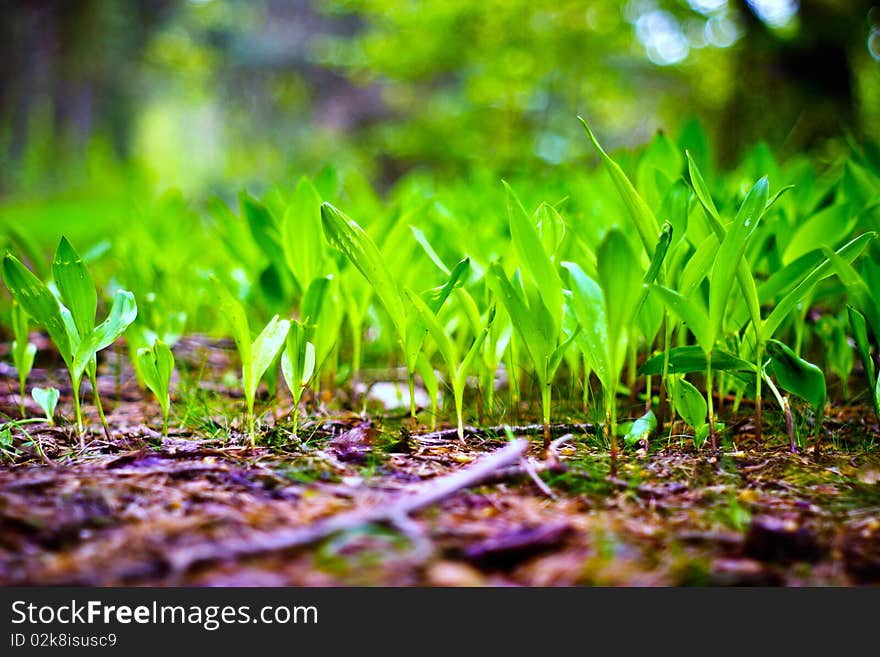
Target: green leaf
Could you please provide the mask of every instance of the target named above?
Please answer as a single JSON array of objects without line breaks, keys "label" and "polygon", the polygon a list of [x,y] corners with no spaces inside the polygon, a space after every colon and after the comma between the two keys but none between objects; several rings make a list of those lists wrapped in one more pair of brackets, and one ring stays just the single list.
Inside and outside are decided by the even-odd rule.
[{"label": "green leaf", "polygon": [[668,222],[664,222],[657,244],[654,250],[649,267],[642,280],[643,285],[648,285],[653,284],[661,270],[663,262],[667,254],[673,238],[673,226]]},{"label": "green leaf", "polygon": [[314,345],[306,339],[306,328],[300,323],[292,320],[286,340],[286,348],[282,356],[281,364],[283,376],[296,404],[298,404],[303,390],[308,384],[314,372],[316,363]]},{"label": "green leaf", "polygon": [[439,381],[435,371],[427,357],[424,353],[420,353],[416,364],[416,368],[422,379],[422,382],[428,395],[431,400],[437,400],[439,393]]},{"label": "green leaf", "polygon": [[422,294],[422,297],[434,314],[437,314],[442,306],[453,290],[462,286],[466,281],[470,273],[470,258],[464,258],[458,263],[448,275],[448,280],[441,286],[433,288]]},{"label": "green leaf", "polygon": [[[68,325],[62,316],[60,304],[45,284],[41,281],[16,258],[10,254],[6,254],[3,261],[3,279],[13,297],[34,320],[45,327],[68,367],[73,364],[73,349],[78,345],[79,337],[72,322]],[[71,336],[69,329],[73,331]]]},{"label": "green leaf", "polygon": [[301,289],[305,289],[309,282],[325,273],[322,269],[324,254],[324,248],[320,206],[321,197],[313,185],[307,178],[303,177],[298,182],[281,223],[281,240],[286,263]]},{"label": "green leaf", "polygon": [[656,431],[657,425],[657,419],[653,411],[649,410],[644,414],[633,422],[624,436],[624,443],[628,446],[643,445],[647,446],[647,442],[651,435]]},{"label": "green leaf", "polygon": [[395,326],[401,341],[406,338],[406,310],[400,293],[390,273],[385,265],[385,261],[375,244],[359,225],[329,203],[325,202],[321,204],[321,216],[324,233],[329,243],[344,254],[372,286]]},{"label": "green leaf", "polygon": [[53,277],[60,293],[61,299],[70,311],[80,336],[87,336],[94,328],[97,305],[97,293],[93,282],[83,261],[66,238],[62,237],[57,247],[52,265]]},{"label": "green leaf", "polygon": [[235,299],[225,286],[215,275],[211,274],[209,278],[213,286],[218,307],[219,314],[226,320],[230,327],[233,339],[236,345],[243,368],[249,369],[251,365],[251,336],[248,321],[244,309],[239,301]]},{"label": "green leaf", "polygon": [[598,283],[584,272],[576,263],[564,262],[561,266],[568,271],[571,290],[570,303],[581,329],[576,338],[578,346],[583,351],[603,386],[606,390],[610,388],[612,376],[612,365],[610,361],[609,336],[604,293]]},{"label": "green leaf", "polygon": [[420,297],[409,289],[404,289],[406,294],[420,320],[421,324],[433,338],[436,345],[447,366],[450,376],[454,376],[459,366],[459,356],[457,348],[439,322],[435,314]]},{"label": "green leaf", "polygon": [[500,264],[496,262],[490,265],[487,280],[495,295],[500,301],[509,315],[516,330],[520,335],[539,376],[543,378],[546,361],[555,345],[549,336],[544,335],[533,314],[522,296],[510,282]]},{"label": "green leaf", "polygon": [[718,335],[730,297],[732,286],[750,236],[753,235],[765,210],[769,191],[767,178],[763,177],[751,189],[742,204],[733,222],[728,228],[725,236],[718,250],[717,257],[711,273],[710,286],[709,317],[714,335]]},{"label": "green leaf", "polygon": [[[724,226],[703,178],[696,164],[688,153],[688,167],[691,180],[695,193],[705,212],[711,229],[720,244],[726,239],[727,230]],[[756,291],[756,283],[747,263],[741,258],[736,269],[736,277],[746,303],[746,307],[749,316],[756,325],[760,320],[760,306]],[[764,211],[787,189],[783,187],[765,207]],[[700,284],[702,277],[693,281],[694,285]],[[679,287],[683,294],[688,295],[679,285]]]},{"label": "green leaf", "polygon": [[14,364],[18,373],[20,384],[23,385],[32,368],[36,353],[36,346],[29,342],[29,327],[28,316],[19,303],[13,301],[11,312],[14,339],[11,348]]},{"label": "green leaf", "polygon": [[706,400],[696,387],[683,377],[675,382],[673,389],[673,396],[676,410],[689,427],[696,429],[706,423],[708,409]]},{"label": "green leaf", "polygon": [[428,240],[423,231],[414,225],[410,225],[410,228],[416,241],[423,249],[433,263],[447,276],[449,276],[451,272],[442,260]]},{"label": "green leaf", "polygon": [[[707,358],[705,353],[701,347],[693,345],[672,348],[669,352],[668,370],[669,374],[681,374],[706,371]],[[726,351],[717,348],[712,351],[711,362],[713,371],[730,371],[755,372],[755,364],[742,359]],[[663,373],[664,354],[661,353],[650,358],[639,367],[638,372],[643,375],[658,375]]]},{"label": "green leaf", "polygon": [[880,420],[880,396],[878,392],[880,388],[880,378],[877,377],[875,364],[871,354],[870,344],[865,317],[855,307],[849,306],[847,308],[850,324],[867,381],[868,388],[871,392],[876,417]]},{"label": "green leaf", "polygon": [[255,396],[258,383],[274,360],[279,351],[285,342],[290,324],[288,320],[280,320],[276,314],[252,343],[251,351],[253,359],[244,378],[246,393],[252,401]]},{"label": "green leaf", "polygon": [[155,395],[165,416],[167,416],[170,403],[170,383],[174,367],[174,359],[173,354],[169,346],[160,340],[156,340],[152,347],[139,349],[137,355],[145,384]]},{"label": "green leaf", "polygon": [[819,412],[824,408],[826,397],[826,383],[824,375],[821,369],[815,365],[801,358],[785,344],[775,339],[769,339],[767,345],[767,352],[770,357],[768,371],[774,375],[783,389],[805,400],[815,409]]},{"label": "green leaf", "polygon": [[708,188],[702,175],[690,153],[686,151],[686,155],[688,163],[688,170],[691,183],[695,192],[696,196],[710,220],[713,224],[722,225],[721,219]]},{"label": "green leaf", "polygon": [[627,337],[630,332],[638,308],[644,273],[625,236],[617,229],[611,229],[597,251],[598,278],[606,302],[605,315],[607,323],[607,335],[609,339],[609,355],[613,374],[622,362]]},{"label": "green leaf", "polygon": [[714,331],[714,326],[710,324],[706,311],[698,304],[691,300],[684,297],[675,291],[659,285],[654,285],[650,287],[658,295],[674,314],[678,316],[694,335],[704,352],[711,352],[714,346],[716,335]]},{"label": "green leaf", "polygon": [[678,292],[686,298],[690,297],[709,274],[717,258],[719,244],[717,236],[710,232],[697,247],[694,253],[690,258],[681,273],[678,283]]},{"label": "green leaf", "polygon": [[53,387],[46,388],[36,387],[31,388],[31,396],[44,413],[48,419],[53,418],[60,395],[59,390]]},{"label": "green leaf", "polygon": [[782,255],[783,262],[787,264],[821,246],[834,247],[850,235],[856,223],[856,215],[850,212],[850,206],[846,204],[838,204],[824,208],[797,226]]},{"label": "green leaf", "polygon": [[254,240],[275,269],[279,275],[287,267],[284,258],[284,252],[281,242],[281,233],[277,222],[265,206],[246,192],[241,192],[238,197],[242,212],[247,222]]},{"label": "green leaf", "polygon": [[836,253],[823,245],[822,250],[840,280],[844,284],[847,294],[865,315],[875,336],[880,335],[880,308],[878,308],[877,298],[864,280],[851,264],[847,262]]},{"label": "green leaf", "polygon": [[548,362],[547,371],[548,377],[552,377],[560,365],[565,354],[571,345],[577,338],[582,329],[579,324],[574,332],[570,334],[567,338],[558,345],[550,355]]},{"label": "green leaf", "polygon": [[310,281],[301,302],[300,311],[300,320],[303,324],[306,332],[306,340],[311,339],[315,329],[320,319],[325,304],[328,299],[328,293],[332,280],[331,276],[316,278]]},{"label": "green leaf", "polygon": [[580,115],[578,119],[583,126],[589,139],[598,153],[630,215],[642,241],[645,251],[649,256],[653,254],[654,242],[661,229],[653,213],[634,187],[619,165],[603,150],[586,121]]},{"label": "green leaf", "polygon": [[137,317],[137,307],[135,298],[132,292],[120,289],[115,292],[110,312],[107,318],[93,330],[83,342],[88,342],[91,350],[95,353],[102,350],[119,338]]},{"label": "green leaf", "polygon": [[[782,322],[789,314],[811,291],[817,283],[832,274],[830,261],[826,258],[801,279],[797,285],[777,303],[773,310],[763,323],[760,331],[763,341],[771,338]],[[842,258],[847,262],[853,262],[876,236],[876,232],[867,232],[860,235],[835,251]]]},{"label": "green leaf", "polygon": [[549,312],[552,323],[552,331],[558,332],[562,322],[563,298],[561,281],[550,257],[544,248],[535,223],[510,187],[504,183],[507,194],[507,203],[512,240],[519,255],[523,270],[540,292],[542,302]]}]

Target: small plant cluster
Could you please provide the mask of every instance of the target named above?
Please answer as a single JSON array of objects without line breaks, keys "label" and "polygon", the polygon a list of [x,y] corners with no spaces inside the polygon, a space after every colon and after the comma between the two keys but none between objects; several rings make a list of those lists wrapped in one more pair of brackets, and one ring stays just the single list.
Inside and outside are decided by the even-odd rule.
[{"label": "small plant cluster", "polygon": [[[806,157],[780,164],[760,145],[731,174],[714,176],[705,133],[691,125],[676,143],[660,132],[637,157],[611,158],[582,119],[587,139],[602,166],[546,182],[501,184],[475,173],[464,186],[436,190],[432,181],[414,174],[397,185],[384,203],[363,180],[327,169],[313,180],[303,178],[291,189],[271,188],[261,200],[242,192],[237,214],[220,200],[210,206],[213,224],[205,238],[223,244],[222,258],[205,262],[188,286],[170,275],[157,244],[153,264],[122,244],[118,251],[131,254],[129,271],[118,272],[144,300],[139,316],[133,292],[115,289],[106,320],[95,326],[98,296],[86,266],[66,239],[60,240],[47,284],[9,253],[3,261],[3,278],[11,294],[12,355],[22,395],[36,350],[28,341],[29,319],[46,330],[69,370],[77,426],[83,431],[79,386],[85,375],[97,392],[96,356],[125,332],[138,378],[157,398],[167,433],[174,359],[171,349],[188,321],[202,329],[221,316],[239,351],[249,441],[254,444],[260,431],[256,392],[263,381],[274,400],[280,372],[293,399],[292,428],[298,430],[301,403],[309,386],[349,384],[357,390],[364,360],[404,366],[413,422],[420,416],[414,389],[421,383],[430,400],[430,422],[434,426],[448,387],[460,439],[464,441],[468,389],[473,390],[480,419],[495,418],[537,399],[548,446],[555,396],[568,393],[603,417],[604,439],[616,464],[620,438],[628,445],[683,421],[695,446],[716,448],[727,427],[724,403],[737,410],[744,398],[753,401],[755,436],[761,441],[766,396],[786,423],[792,451],[804,440],[795,425],[799,413],[808,413],[818,438],[828,398],[826,370],[836,374],[845,392],[858,355],[874,407],[880,417],[880,377],[875,361],[880,335],[880,276],[874,230],[880,217],[880,177],[871,157],[857,150],[820,173]],[[59,392],[34,388],[33,397],[51,421]],[[640,416],[620,422],[621,394],[644,403]],[[171,244],[172,256],[197,260],[199,256]],[[544,194],[562,200],[525,203]],[[507,389],[507,405],[497,398],[498,389]],[[98,393],[93,398],[103,420]]]}]

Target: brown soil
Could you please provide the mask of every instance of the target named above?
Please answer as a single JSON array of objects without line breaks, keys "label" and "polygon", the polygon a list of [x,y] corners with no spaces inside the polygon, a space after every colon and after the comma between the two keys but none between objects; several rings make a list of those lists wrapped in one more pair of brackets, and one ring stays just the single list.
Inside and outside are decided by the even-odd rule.
[{"label": "brown soil", "polygon": [[[292,549],[256,548],[244,556],[215,556],[194,562],[185,555],[234,540],[247,544],[291,528],[311,526],[337,514],[391,504],[505,445],[506,437],[484,431],[469,437],[464,446],[447,433],[409,432],[396,420],[326,409],[338,406],[312,401],[298,438],[290,433],[284,408],[275,427],[268,411],[264,419],[269,428],[256,449],[250,449],[233,422],[240,400],[229,398],[220,384],[196,386],[213,403],[175,400],[178,430],[165,439],[157,431],[156,408],[125,375],[117,388],[112,360],[102,367],[101,387],[113,436],[108,442],[92,414],[83,450],[71,429],[38,424],[10,428],[0,458],[0,584],[147,585],[853,585],[880,583],[880,453],[871,448],[872,418],[864,407],[846,407],[826,420],[818,447],[813,440],[798,454],[789,453],[784,435],[755,446],[747,419],[728,421],[738,431],[717,454],[694,450],[690,441],[675,436],[654,440],[647,450],[625,451],[617,477],[610,479],[607,450],[589,430],[577,431],[545,461],[538,436],[532,436],[531,467],[541,472],[541,487],[520,467],[501,470],[485,484],[466,489],[412,515],[411,522],[357,526]],[[222,372],[229,365],[226,351],[182,346],[178,361],[196,363],[192,370]],[[3,373],[8,382],[0,406],[9,417],[17,417],[17,381]],[[63,374],[45,362],[30,384],[63,383]],[[69,389],[62,390],[62,413],[70,418]]]}]

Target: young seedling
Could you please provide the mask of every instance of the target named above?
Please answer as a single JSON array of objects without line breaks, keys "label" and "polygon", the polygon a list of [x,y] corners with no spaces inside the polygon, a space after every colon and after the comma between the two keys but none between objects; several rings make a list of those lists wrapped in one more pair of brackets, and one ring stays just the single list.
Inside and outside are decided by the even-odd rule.
[{"label": "young seedling", "polygon": [[109,431],[98,394],[96,371],[96,354],[120,337],[137,316],[137,308],[133,293],[125,290],[116,290],[108,317],[98,325],[94,326],[97,303],[97,293],[85,265],[66,238],[61,238],[52,265],[53,276],[61,299],[56,298],[45,284],[11,254],[6,255],[3,262],[3,279],[12,296],[33,319],[44,326],[58,349],[67,367],[71,380],[77,423],[81,444],[83,440],[83,426],[79,390],[83,374],[87,372],[93,387],[95,400],[105,433],[109,438]]},{"label": "young seedling", "polygon": [[849,321],[863,367],[876,418],[880,423],[880,376],[877,376],[877,370],[874,358],[871,352],[871,342],[869,338],[869,332],[865,316],[858,310],[852,306],[848,306]]},{"label": "young seedling", "polygon": [[314,374],[316,358],[314,345],[306,339],[306,329],[302,323],[292,319],[286,341],[286,347],[281,359],[281,367],[284,378],[293,398],[293,433],[297,434],[299,419],[299,404],[303,394]]},{"label": "young seedling", "polygon": [[496,262],[489,267],[488,282],[494,294],[501,302],[511,319],[530,357],[540,386],[545,451],[550,445],[550,421],[553,378],[575,335],[566,336],[560,343],[562,335],[564,304],[563,286],[555,263],[546,249],[536,225],[510,187],[505,184],[507,194],[509,225],[513,242],[525,274],[521,281],[509,279],[500,263]]},{"label": "young seedling", "polygon": [[161,408],[163,417],[163,435],[167,437],[170,408],[170,382],[174,367],[174,357],[170,347],[160,340],[156,340],[151,348],[140,348],[137,353],[137,357],[145,385],[153,392]]},{"label": "young seedling", "polygon": [[822,420],[827,393],[824,374],[818,366],[803,359],[785,344],[775,339],[770,339],[767,344],[767,352],[770,357],[769,362],[764,369],[763,378],[780,405],[785,415],[789,435],[791,452],[796,454],[797,444],[794,425],[790,405],[777,389],[769,375],[774,375],[783,389],[807,401],[812,407],[817,417],[817,432],[821,432]]},{"label": "young seedling", "polygon": [[[672,311],[686,324],[706,356],[705,385],[707,393],[709,434],[713,451],[717,449],[712,392],[712,352],[722,333],[722,325],[728,305],[732,296],[732,287],[749,239],[753,234],[767,206],[768,194],[768,183],[766,178],[762,178],[752,187],[711,260],[705,263],[705,268],[712,267],[710,272],[701,271],[692,278],[698,283],[705,276],[709,276],[709,303],[708,312],[700,299],[693,292],[685,295],[660,285],[654,286],[656,292]],[[715,236],[711,235],[703,242],[710,248]]]},{"label": "young seedling", "polygon": [[55,408],[58,404],[58,398],[62,395],[57,388],[37,388],[31,388],[31,396],[46,416],[46,421],[51,426],[55,426]]},{"label": "young seedling", "polygon": [[19,303],[14,301],[11,312],[14,338],[12,349],[13,362],[18,374],[20,397],[20,409],[21,419],[25,418],[25,387],[27,378],[32,368],[36,353],[36,346],[29,342],[28,316]]},{"label": "young seedling", "polygon": [[[369,283],[390,317],[404,355],[409,385],[411,418],[415,421],[416,414],[415,397],[415,372],[425,333],[418,314],[406,300],[393,278],[379,249],[362,228],[353,220],[329,203],[325,202],[321,205],[321,216],[324,233],[329,243],[346,256]],[[426,291],[427,302],[435,313],[453,290],[462,283],[469,269],[469,262],[466,258],[454,268],[448,280],[443,286]]]},{"label": "young seedling", "polygon": [[31,396],[44,413],[47,421],[50,426],[54,426],[54,414],[60,395],[59,390],[53,387],[48,388],[34,387],[31,390]]},{"label": "young seedling", "polygon": [[577,263],[563,262],[563,267],[568,271],[571,284],[570,304],[582,330],[576,337],[576,343],[581,349],[603,388],[606,437],[610,445],[612,460],[612,474],[616,474],[617,456],[617,418],[616,397],[620,376],[623,369],[628,340],[635,328],[635,320],[647,297],[648,287],[657,277],[671,240],[672,227],[666,224],[653,250],[654,256],[647,272],[643,271],[627,239],[619,229],[611,229],[597,251],[598,281],[587,275]]},{"label": "young seedling", "polygon": [[213,273],[210,278],[214,288],[219,309],[229,324],[242,364],[242,381],[247,409],[246,420],[251,447],[255,446],[256,434],[256,419],[254,413],[254,408],[257,388],[261,379],[285,343],[290,324],[289,320],[281,320],[276,314],[269,322],[259,335],[252,341],[250,329],[244,307],[231,294]]},{"label": "young seedling", "polygon": [[478,335],[463,357],[461,355],[455,343],[451,340],[433,312],[419,296],[407,289],[406,294],[419,315],[428,333],[432,336],[446,364],[452,387],[457,420],[457,427],[459,440],[464,443],[463,404],[463,396],[468,374],[475,359],[479,353],[494,318],[494,311],[490,310],[487,324]]}]

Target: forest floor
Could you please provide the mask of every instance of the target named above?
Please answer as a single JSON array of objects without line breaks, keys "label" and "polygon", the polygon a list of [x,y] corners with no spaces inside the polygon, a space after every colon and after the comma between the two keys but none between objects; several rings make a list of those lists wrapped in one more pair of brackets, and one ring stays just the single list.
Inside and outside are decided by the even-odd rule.
[{"label": "forest floor", "polygon": [[[191,398],[167,438],[156,431],[155,407],[127,376],[117,382],[112,366],[105,365],[99,383],[108,413],[109,440],[92,413],[83,446],[69,423],[9,426],[0,436],[0,585],[210,585],[221,586],[452,585],[639,585],[880,585],[880,451],[870,437],[878,432],[869,407],[847,406],[826,418],[821,441],[810,440],[794,455],[782,437],[756,444],[745,408],[731,423],[737,430],[714,455],[677,436],[652,439],[647,448],[622,452],[617,475],[611,478],[609,453],[589,424],[554,425],[554,447],[545,454],[534,426],[514,427],[513,434],[527,439],[511,442],[500,427],[472,430],[462,444],[453,431],[407,430],[407,422],[375,414],[319,411],[304,421],[297,438],[280,422],[253,449],[230,421],[236,414],[203,409]],[[69,418],[69,386],[64,390],[64,373],[45,366],[33,373],[33,382],[62,387],[62,411]],[[0,411],[17,418],[17,380],[4,371],[8,384],[0,395]],[[211,348],[201,367],[226,368],[227,350]],[[231,401],[221,386],[202,383],[198,390]]]}]

